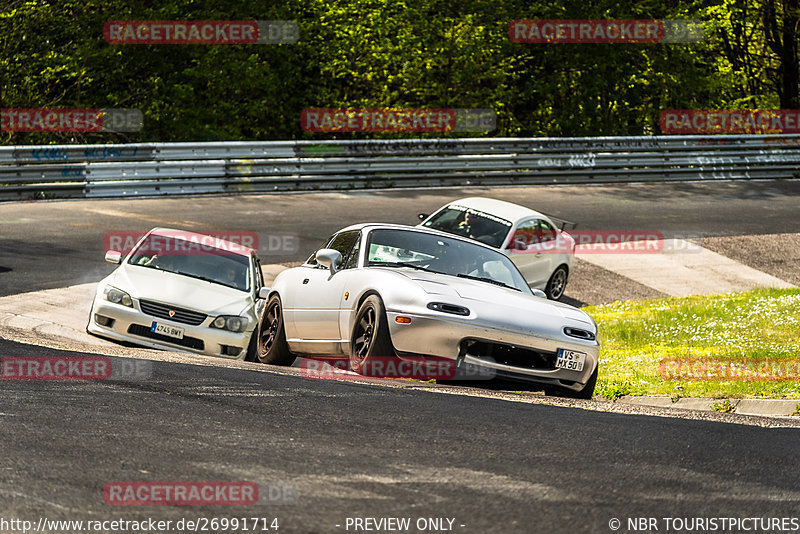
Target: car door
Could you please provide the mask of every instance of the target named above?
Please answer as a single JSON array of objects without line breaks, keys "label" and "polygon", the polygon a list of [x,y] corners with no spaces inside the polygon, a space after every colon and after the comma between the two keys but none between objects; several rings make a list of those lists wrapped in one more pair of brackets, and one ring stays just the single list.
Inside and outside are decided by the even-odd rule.
[{"label": "car door", "polygon": [[319,344],[318,349],[312,350],[313,346],[307,346],[304,352],[321,353],[337,352],[342,336],[339,326],[339,311],[346,280],[349,276],[350,270],[340,268],[349,264],[350,254],[361,233],[356,230],[343,232],[334,235],[325,248],[330,248],[338,251],[343,255],[339,265],[340,269],[333,275],[329,269],[316,265],[316,261],[312,259],[299,277],[293,281],[294,308],[289,315],[293,325],[292,332],[296,338],[295,342],[302,342],[306,344]]},{"label": "car door", "polygon": [[548,224],[537,217],[521,221],[515,230],[509,243],[509,256],[519,269],[525,279],[531,287],[541,287],[546,284],[552,271],[552,264],[556,256],[554,248],[555,240],[555,230]]}]

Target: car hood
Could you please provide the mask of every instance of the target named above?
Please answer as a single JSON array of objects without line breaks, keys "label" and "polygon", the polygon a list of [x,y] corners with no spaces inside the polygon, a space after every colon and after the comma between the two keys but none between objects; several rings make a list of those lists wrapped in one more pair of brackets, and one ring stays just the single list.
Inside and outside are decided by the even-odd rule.
[{"label": "car hood", "polygon": [[512,315],[516,312],[529,317],[531,313],[573,320],[595,328],[595,324],[592,318],[584,312],[572,306],[500,286],[485,282],[432,273],[414,272],[409,273],[396,271],[416,282],[427,294],[457,297],[465,300],[479,301],[489,307],[502,307],[508,314]]},{"label": "car hood", "polygon": [[135,299],[143,299],[156,301],[203,312],[209,315],[242,315],[253,302],[251,294],[218,284],[145,267],[124,265],[106,280],[109,284],[127,292]]}]

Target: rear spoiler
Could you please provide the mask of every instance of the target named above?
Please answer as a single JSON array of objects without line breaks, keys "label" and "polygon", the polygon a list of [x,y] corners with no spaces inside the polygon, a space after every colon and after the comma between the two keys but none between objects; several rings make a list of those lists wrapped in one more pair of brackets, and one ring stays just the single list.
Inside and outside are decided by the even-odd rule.
[{"label": "rear spoiler", "polygon": [[560,226],[560,230],[564,231],[571,230],[575,229],[579,223],[574,222],[555,216],[546,213],[540,212],[545,215],[558,225]]}]

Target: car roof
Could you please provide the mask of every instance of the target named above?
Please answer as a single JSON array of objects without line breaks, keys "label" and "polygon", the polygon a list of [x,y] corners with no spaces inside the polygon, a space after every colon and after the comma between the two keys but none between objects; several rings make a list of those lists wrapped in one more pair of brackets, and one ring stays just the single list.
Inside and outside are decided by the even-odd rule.
[{"label": "car roof", "polygon": [[445,206],[457,205],[483,212],[500,217],[514,223],[522,219],[533,217],[545,218],[549,221],[549,217],[535,210],[520,205],[505,201],[483,197],[468,197],[450,202]]},{"label": "car roof", "polygon": [[213,244],[215,248],[220,248],[215,245],[229,246],[225,250],[232,253],[244,256],[255,255],[255,250],[242,244],[222,239],[212,235],[178,229],[158,227],[149,231],[147,235],[154,235],[177,238],[192,242],[202,243],[209,238],[214,239]]},{"label": "car roof", "polygon": [[437,235],[451,239],[455,239],[486,248],[497,253],[497,249],[479,241],[461,236],[442,231],[424,227],[387,223],[358,223],[338,230],[335,235],[345,231],[371,229],[397,229]]}]

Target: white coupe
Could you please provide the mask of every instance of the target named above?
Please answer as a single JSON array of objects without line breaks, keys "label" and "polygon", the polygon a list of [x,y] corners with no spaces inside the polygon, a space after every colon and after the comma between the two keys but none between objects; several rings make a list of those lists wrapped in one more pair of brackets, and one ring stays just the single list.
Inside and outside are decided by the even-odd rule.
[{"label": "white coupe", "polygon": [[258,357],[264,363],[289,366],[298,355],[316,358],[348,358],[351,370],[373,376],[389,368],[399,368],[402,362],[434,364],[435,369],[453,369],[474,368],[515,379],[538,382],[551,392],[590,399],[597,379],[598,353],[597,326],[591,317],[579,309],[535,295],[510,259],[480,242],[429,229],[388,224],[360,224],[340,230],[302,266],[282,271],[270,287],[261,290],[261,296],[269,299],[259,320]]},{"label": "white coupe", "polygon": [[574,260],[575,241],[567,232],[557,226],[552,218],[537,211],[512,203],[488,198],[472,197],[454,201],[442,207],[431,215],[420,214],[421,226],[471,238],[489,245],[509,257],[517,266],[531,288],[541,289],[552,300],[559,300],[564,293]]}]

